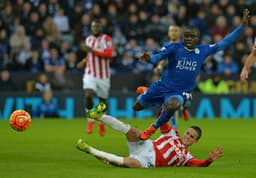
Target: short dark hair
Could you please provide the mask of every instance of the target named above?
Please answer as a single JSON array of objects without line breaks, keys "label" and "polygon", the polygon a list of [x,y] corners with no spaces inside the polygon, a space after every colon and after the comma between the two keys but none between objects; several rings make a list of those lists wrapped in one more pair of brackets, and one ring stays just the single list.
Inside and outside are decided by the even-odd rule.
[{"label": "short dark hair", "polygon": [[197,133],[198,135],[196,139],[197,140],[199,140],[201,138],[202,132],[201,128],[197,126],[191,126],[190,128],[194,129]]},{"label": "short dark hair", "polygon": [[184,31],[189,30],[189,31],[193,31],[199,38],[200,34],[200,33],[199,29],[193,26],[186,26],[184,29]]}]

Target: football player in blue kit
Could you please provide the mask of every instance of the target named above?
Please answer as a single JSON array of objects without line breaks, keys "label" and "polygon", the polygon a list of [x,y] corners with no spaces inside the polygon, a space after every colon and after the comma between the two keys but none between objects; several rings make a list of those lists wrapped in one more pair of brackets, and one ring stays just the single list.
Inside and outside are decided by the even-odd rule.
[{"label": "football player in blue kit", "polygon": [[157,53],[150,55],[146,52],[141,55],[139,60],[155,64],[164,59],[167,59],[168,63],[165,75],[162,75],[160,80],[153,83],[151,85],[146,92],[138,96],[137,100],[132,108],[136,111],[142,110],[147,107],[154,106],[160,107],[164,102],[165,107],[162,113],[156,122],[142,132],[141,137],[142,140],[150,139],[151,136],[160,126],[169,121],[170,117],[178,110],[189,97],[188,93],[192,92],[196,85],[196,78],[200,71],[202,65],[207,57],[221,50],[223,50],[229,46],[238,38],[244,27],[248,25],[249,13],[249,9],[244,9],[241,24],[232,32],[223,39],[215,44],[201,45],[196,45],[199,37],[199,31],[193,27],[184,28],[184,44],[180,43],[171,43],[161,48]]}]

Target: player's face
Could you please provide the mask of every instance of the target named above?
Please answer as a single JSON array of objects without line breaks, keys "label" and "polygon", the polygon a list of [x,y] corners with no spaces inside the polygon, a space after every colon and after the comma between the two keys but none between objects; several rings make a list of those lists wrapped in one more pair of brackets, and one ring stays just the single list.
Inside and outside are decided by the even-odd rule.
[{"label": "player's face", "polygon": [[102,29],[102,25],[100,23],[93,21],[91,25],[91,31],[93,35],[97,36],[101,33]]},{"label": "player's face", "polygon": [[180,40],[181,34],[180,28],[177,26],[170,26],[168,31],[168,35],[170,39],[171,42],[178,42]]},{"label": "player's face", "polygon": [[184,136],[182,138],[182,143],[187,146],[189,146],[197,142],[198,134],[193,128],[188,128],[184,134]]},{"label": "player's face", "polygon": [[185,46],[189,49],[194,49],[198,39],[198,35],[197,32],[189,29],[188,29],[184,31],[184,42]]}]

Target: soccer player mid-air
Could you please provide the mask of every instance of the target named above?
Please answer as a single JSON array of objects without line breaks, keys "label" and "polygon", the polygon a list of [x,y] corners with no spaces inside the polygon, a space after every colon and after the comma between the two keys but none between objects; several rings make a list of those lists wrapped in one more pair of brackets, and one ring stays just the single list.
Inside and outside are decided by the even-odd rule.
[{"label": "soccer player mid-air", "polygon": [[161,76],[161,79],[151,84],[147,91],[139,96],[133,107],[134,111],[140,111],[147,107],[152,106],[160,107],[164,103],[165,107],[158,120],[145,130],[141,135],[141,139],[144,140],[150,138],[157,128],[166,123],[170,118],[184,103],[189,97],[188,93],[192,92],[196,85],[196,79],[203,63],[208,56],[213,54],[228,47],[238,38],[244,27],[248,25],[249,13],[249,9],[244,9],[241,24],[231,33],[222,40],[214,44],[202,45],[196,45],[199,37],[199,31],[192,27],[184,28],[184,44],[180,43],[172,43],[162,48],[159,52],[152,55],[145,53],[140,57],[141,60],[146,62],[157,63],[163,59],[167,59],[168,62],[166,74]]},{"label": "soccer player mid-air", "polygon": [[[182,31],[180,27],[176,25],[170,25],[168,29],[168,32],[169,42],[165,42],[164,45],[165,46],[171,43],[180,43],[181,41]],[[165,60],[161,60],[154,69],[154,73],[157,74],[165,75],[167,71],[166,69],[167,63],[167,61]],[[180,110],[182,114],[184,120],[189,120],[190,115],[188,110],[187,108],[189,104],[190,101],[187,101],[181,108]],[[175,113],[171,118],[172,127],[176,130],[178,129],[178,126],[176,120]],[[136,92],[139,94],[143,94],[147,89],[147,87],[143,86],[141,86],[137,88]],[[160,115],[164,107],[164,105],[162,105],[157,115],[157,117]]]}]

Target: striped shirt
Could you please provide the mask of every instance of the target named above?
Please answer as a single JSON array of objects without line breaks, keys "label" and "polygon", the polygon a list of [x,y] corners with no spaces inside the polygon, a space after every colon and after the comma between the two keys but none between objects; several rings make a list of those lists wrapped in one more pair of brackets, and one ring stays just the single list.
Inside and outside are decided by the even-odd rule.
[{"label": "striped shirt", "polygon": [[85,69],[85,76],[83,77],[90,76],[95,78],[104,79],[109,79],[110,77],[110,67],[109,63],[111,58],[112,58],[112,52],[113,50],[112,45],[112,41],[111,37],[105,34],[102,34],[97,37],[96,37],[92,35],[88,36],[85,41],[85,44],[93,49],[93,52],[88,52],[86,58],[87,61]]},{"label": "striped shirt", "polygon": [[156,167],[179,166],[183,166],[186,165],[188,161],[194,158],[187,150],[186,146],[182,144],[181,140],[174,130],[173,129],[167,134],[163,135],[160,137],[155,141],[153,141],[153,143],[156,155]]}]

